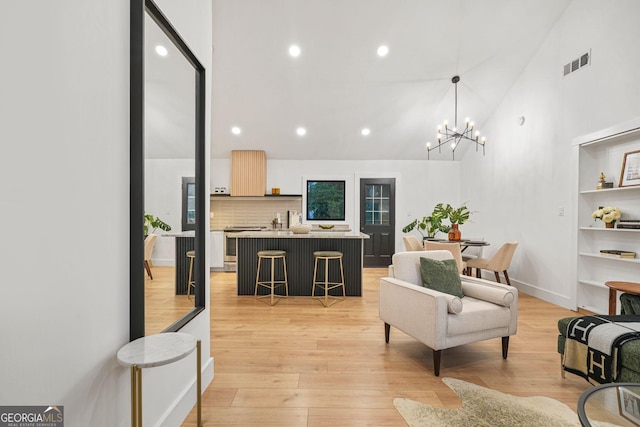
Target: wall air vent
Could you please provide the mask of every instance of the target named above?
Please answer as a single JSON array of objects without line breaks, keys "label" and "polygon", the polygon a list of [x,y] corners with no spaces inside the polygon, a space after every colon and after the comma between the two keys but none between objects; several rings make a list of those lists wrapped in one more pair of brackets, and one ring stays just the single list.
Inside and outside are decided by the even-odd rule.
[{"label": "wall air vent", "polygon": [[591,61],[591,50],[581,55],[577,58],[572,60],[568,63],[563,66],[563,76],[566,76],[588,65],[590,65]]}]

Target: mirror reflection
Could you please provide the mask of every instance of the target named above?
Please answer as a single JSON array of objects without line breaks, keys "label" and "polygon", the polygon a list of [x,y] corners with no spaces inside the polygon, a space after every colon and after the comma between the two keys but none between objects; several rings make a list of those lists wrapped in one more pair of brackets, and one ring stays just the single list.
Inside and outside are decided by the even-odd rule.
[{"label": "mirror reflection", "polygon": [[[147,220],[145,247],[145,335],[161,332],[194,308],[194,276],[192,252],[194,248],[194,227],[183,227],[184,182],[193,182],[195,175],[195,124],[196,88],[194,68],[151,17],[145,12],[144,33],[144,82],[144,153],[144,209]],[[193,205],[194,199],[187,197],[186,202]],[[189,270],[192,276],[189,281]]]}]

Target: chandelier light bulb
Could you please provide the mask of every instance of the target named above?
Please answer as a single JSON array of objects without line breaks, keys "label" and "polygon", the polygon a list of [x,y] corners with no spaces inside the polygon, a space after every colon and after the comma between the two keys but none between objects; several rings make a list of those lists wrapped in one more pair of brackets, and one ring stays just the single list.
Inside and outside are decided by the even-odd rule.
[{"label": "chandelier light bulb", "polygon": [[428,150],[431,146],[431,143],[429,142],[426,143],[426,147]]},{"label": "chandelier light bulb", "polygon": [[454,149],[456,148],[456,143],[454,142],[451,143],[451,148]]},{"label": "chandelier light bulb", "polygon": [[443,124],[446,129],[448,126],[448,120],[444,120]]},{"label": "chandelier light bulb", "polygon": [[486,137],[482,137],[481,141],[483,145],[486,143]]},{"label": "chandelier light bulb", "polygon": [[465,122],[467,125],[471,122],[470,121],[469,117],[467,117],[465,118]]},{"label": "chandelier light bulb", "polygon": [[472,123],[469,123],[470,128],[473,129],[474,127],[474,122],[470,122]]},{"label": "chandelier light bulb", "polygon": [[439,142],[440,142],[442,138],[442,134],[438,133],[437,138]]}]

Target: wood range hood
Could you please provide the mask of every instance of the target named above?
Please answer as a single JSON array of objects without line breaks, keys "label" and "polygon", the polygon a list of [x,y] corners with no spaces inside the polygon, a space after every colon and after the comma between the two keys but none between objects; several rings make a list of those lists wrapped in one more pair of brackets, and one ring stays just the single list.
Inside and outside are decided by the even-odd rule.
[{"label": "wood range hood", "polygon": [[266,153],[262,150],[232,150],[231,155],[231,177],[230,196],[264,196],[266,192]]}]

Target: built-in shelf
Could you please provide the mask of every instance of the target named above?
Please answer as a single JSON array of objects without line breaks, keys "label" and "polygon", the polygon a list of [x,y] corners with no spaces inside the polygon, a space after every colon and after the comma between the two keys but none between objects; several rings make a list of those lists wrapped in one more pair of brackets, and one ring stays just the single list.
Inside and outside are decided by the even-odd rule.
[{"label": "built-in shelf", "polygon": [[626,262],[635,263],[640,263],[640,259],[636,258],[622,258],[609,256],[605,256],[601,255],[598,253],[592,253],[580,252],[579,255],[581,256],[590,257],[609,260]]},{"label": "built-in shelf", "polygon": [[605,289],[609,289],[604,283],[604,282],[593,281],[593,280],[580,279],[577,281],[581,284],[582,284],[599,288]]},{"label": "built-in shelf", "polygon": [[603,224],[592,220],[592,213],[600,206],[616,206],[620,208],[624,219],[640,218],[640,186],[635,186],[595,189],[599,175],[603,174],[617,185],[625,154],[640,149],[640,118],[623,123],[574,139],[577,178],[575,219],[577,227],[576,240],[576,305],[588,311],[599,313],[608,313],[608,290],[604,283],[611,280],[626,281],[634,281],[640,273],[640,258],[620,258],[601,255],[599,250],[606,248],[622,248],[626,250],[640,252],[640,240],[636,235],[640,230],[634,229],[605,228]]},{"label": "built-in shelf", "polygon": [[611,228],[591,227],[581,227],[578,229],[588,231],[597,231],[616,232],[640,232],[640,229],[625,229]]},{"label": "built-in shelf", "polygon": [[624,191],[622,192],[632,191],[636,191],[640,190],[640,186],[630,186],[628,187],[616,187],[616,188],[587,190],[580,191],[580,194],[602,194],[612,192],[617,192]]}]

